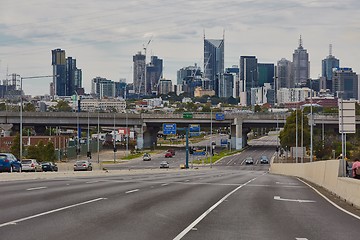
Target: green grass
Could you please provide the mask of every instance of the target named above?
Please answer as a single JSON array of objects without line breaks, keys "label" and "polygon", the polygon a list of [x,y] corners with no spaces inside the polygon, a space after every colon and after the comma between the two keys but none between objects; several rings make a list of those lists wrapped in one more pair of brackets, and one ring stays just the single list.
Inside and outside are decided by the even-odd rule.
[{"label": "green grass", "polygon": [[[218,153],[213,156],[212,157],[212,163],[214,163],[220,159],[226,156],[234,155],[235,154],[241,152],[241,150],[231,150],[233,151],[228,150],[224,150]],[[203,157],[198,160],[194,160],[193,163],[194,164],[201,164],[205,163],[206,164],[210,164],[210,156],[206,156],[208,157]]]}]

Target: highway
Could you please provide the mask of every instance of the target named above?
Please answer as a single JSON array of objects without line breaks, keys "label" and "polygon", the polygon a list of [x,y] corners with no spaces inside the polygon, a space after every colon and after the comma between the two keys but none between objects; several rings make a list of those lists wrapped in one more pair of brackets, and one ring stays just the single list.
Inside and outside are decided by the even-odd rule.
[{"label": "highway", "polygon": [[[154,239],[158,240],[201,239],[233,239],[322,240],[357,239],[360,231],[360,217],[350,215],[335,207],[306,184],[297,178],[268,174],[269,164],[260,165],[255,161],[262,155],[270,156],[275,153],[272,145],[254,143],[253,146],[235,156],[227,157],[212,166],[213,168],[205,167],[184,170],[172,169],[163,171],[147,169],[134,173],[122,170],[113,175],[75,175],[71,177],[58,176],[52,179],[31,179],[19,181],[0,181],[0,204],[1,208],[0,221],[0,239],[58,240],[69,239],[83,240],[108,239]],[[252,156],[256,164],[246,166],[241,162],[245,156]]]}]

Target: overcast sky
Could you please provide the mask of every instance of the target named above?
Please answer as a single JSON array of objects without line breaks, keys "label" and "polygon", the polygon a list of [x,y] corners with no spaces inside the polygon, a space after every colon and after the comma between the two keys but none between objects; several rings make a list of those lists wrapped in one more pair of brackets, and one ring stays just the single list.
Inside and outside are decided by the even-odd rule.
[{"label": "overcast sky", "polygon": [[[143,49],[143,45],[152,39],[147,51],[148,61],[153,53],[164,60],[164,77],[176,83],[176,71],[183,67],[196,63],[203,67],[203,34],[205,29],[207,39],[221,39],[225,29],[225,68],[238,64],[240,55],[256,55],[259,62],[275,63],[282,58],[292,59],[292,53],[298,46],[300,34],[302,35],[304,48],[310,53],[311,77],[318,77],[321,73],[321,60],[329,54],[329,43],[333,44],[333,53],[340,61],[341,67],[351,67],[360,74],[360,0],[344,0],[340,1],[330,0],[247,0],[199,0],[195,1],[181,0],[60,0],[0,0],[0,79],[5,79],[7,71],[25,76],[52,75],[51,50],[57,48],[65,49],[66,55],[77,59],[77,66],[83,70],[83,85],[88,94],[91,90],[91,79],[98,76],[117,81],[121,78],[126,78],[128,83],[132,82],[132,56]],[[24,80],[23,87],[26,94],[37,95],[49,94],[49,84],[52,78]]]}]

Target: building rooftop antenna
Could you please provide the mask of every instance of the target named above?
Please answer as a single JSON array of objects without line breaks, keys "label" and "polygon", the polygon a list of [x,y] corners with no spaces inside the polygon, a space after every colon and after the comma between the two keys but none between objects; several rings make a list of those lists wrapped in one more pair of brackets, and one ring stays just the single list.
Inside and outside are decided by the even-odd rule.
[{"label": "building rooftop antenna", "polygon": [[332,48],[333,48],[331,43],[330,45],[329,43],[329,56],[332,56]]},{"label": "building rooftop antenna", "polygon": [[303,46],[303,42],[302,37],[300,34],[299,44],[299,48],[302,48]]}]

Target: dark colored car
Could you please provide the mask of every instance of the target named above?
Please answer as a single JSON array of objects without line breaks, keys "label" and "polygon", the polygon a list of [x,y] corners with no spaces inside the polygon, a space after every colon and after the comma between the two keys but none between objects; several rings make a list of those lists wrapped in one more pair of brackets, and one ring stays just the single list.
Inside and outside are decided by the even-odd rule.
[{"label": "dark colored car", "polygon": [[54,171],[57,172],[58,170],[58,166],[54,163],[50,162],[46,162],[41,164],[43,171],[47,172],[48,171],[52,171],[50,172]]},{"label": "dark colored car", "polygon": [[13,154],[9,153],[0,153],[0,172],[21,172],[22,170],[22,165],[21,163]]}]

